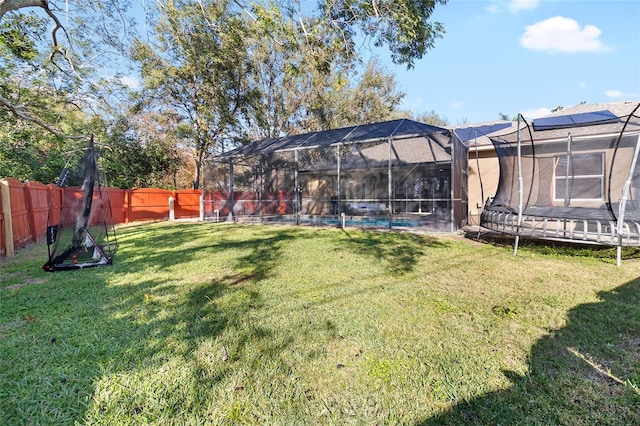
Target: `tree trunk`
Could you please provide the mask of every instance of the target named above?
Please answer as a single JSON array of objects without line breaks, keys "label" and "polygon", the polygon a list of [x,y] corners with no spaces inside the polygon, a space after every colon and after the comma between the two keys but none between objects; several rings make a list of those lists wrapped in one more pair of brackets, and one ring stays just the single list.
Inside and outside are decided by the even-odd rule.
[{"label": "tree trunk", "polygon": [[202,161],[196,161],[195,164],[195,174],[193,184],[193,189],[196,190],[200,189],[201,171],[202,165]]}]

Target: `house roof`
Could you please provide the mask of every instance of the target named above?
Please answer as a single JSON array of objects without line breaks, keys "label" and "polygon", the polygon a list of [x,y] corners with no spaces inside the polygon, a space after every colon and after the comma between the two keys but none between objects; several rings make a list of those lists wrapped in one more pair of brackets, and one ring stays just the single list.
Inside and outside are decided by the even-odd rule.
[{"label": "house roof", "polygon": [[[525,121],[521,121],[521,131],[530,132],[532,139],[538,141],[548,141],[565,139],[570,131],[573,138],[603,135],[616,135],[622,132],[629,133],[640,133],[640,101],[622,101],[620,102],[589,104],[582,104],[560,110],[540,118],[534,119],[528,127]],[[517,125],[515,130],[506,129],[493,133],[490,137],[502,139],[508,142],[515,142],[517,138]]]},{"label": "house roof", "polygon": [[244,157],[275,152],[291,151],[298,149],[309,149],[319,147],[328,147],[341,144],[345,145],[361,143],[422,137],[431,139],[438,144],[450,145],[451,132],[446,129],[406,119],[400,119],[391,121],[380,122],[323,131],[311,132],[302,134],[259,140],[221,155],[217,158]]},{"label": "house roof", "polygon": [[513,121],[500,120],[496,121],[491,121],[476,123],[462,127],[455,128],[454,131],[459,138],[469,147],[475,147],[492,146],[492,143],[489,137],[491,134],[515,128],[518,123]]}]

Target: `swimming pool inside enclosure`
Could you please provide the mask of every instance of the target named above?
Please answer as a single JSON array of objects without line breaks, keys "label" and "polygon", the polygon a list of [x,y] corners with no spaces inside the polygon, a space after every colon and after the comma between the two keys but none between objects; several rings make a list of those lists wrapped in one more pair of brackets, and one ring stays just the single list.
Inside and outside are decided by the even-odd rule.
[{"label": "swimming pool inside enclosure", "polygon": [[467,147],[449,130],[405,119],[257,141],[217,157],[207,165],[205,173],[204,210],[206,219],[221,221],[281,222],[298,224],[400,228],[415,228],[443,232],[453,232],[467,224]]}]

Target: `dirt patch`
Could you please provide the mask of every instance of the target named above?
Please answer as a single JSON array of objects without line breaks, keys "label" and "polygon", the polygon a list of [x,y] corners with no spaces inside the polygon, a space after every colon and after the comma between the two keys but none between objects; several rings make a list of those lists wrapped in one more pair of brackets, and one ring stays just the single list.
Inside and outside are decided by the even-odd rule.
[{"label": "dirt patch", "polygon": [[6,287],[5,286],[5,290],[17,290],[26,286],[32,285],[41,284],[45,282],[45,280],[40,278],[32,278],[25,280],[24,283],[11,285]]}]

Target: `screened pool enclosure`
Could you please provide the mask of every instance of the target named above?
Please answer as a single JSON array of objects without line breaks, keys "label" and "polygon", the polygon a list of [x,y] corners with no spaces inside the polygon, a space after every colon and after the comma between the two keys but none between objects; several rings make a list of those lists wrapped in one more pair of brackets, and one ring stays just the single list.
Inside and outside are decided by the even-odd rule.
[{"label": "screened pool enclosure", "polygon": [[618,264],[621,246],[640,246],[640,105],[636,103],[618,103],[605,110],[589,110],[587,105],[573,108],[571,113],[533,120],[531,124],[521,118],[517,131],[491,137],[500,165],[500,179],[495,196],[481,214],[481,226],[516,236],[516,248],[519,236],[565,241],[618,246]]},{"label": "screened pool enclosure", "polygon": [[209,190],[204,191],[205,217],[217,220],[235,220],[305,224],[386,227],[407,227],[449,232],[454,231],[465,225],[467,212],[466,199],[467,150],[457,137],[448,130],[409,120],[398,120],[257,141],[217,157],[209,166]]}]

